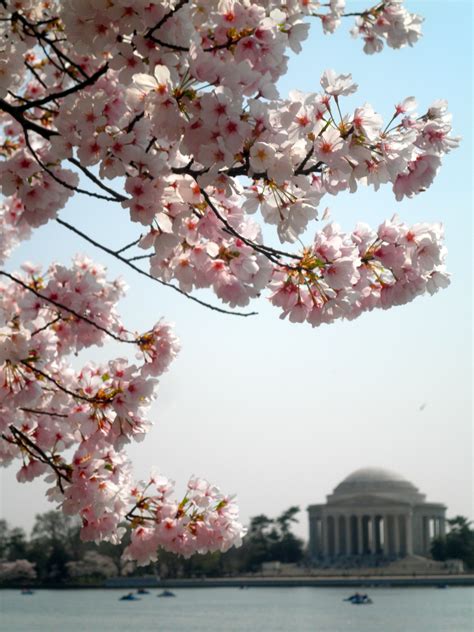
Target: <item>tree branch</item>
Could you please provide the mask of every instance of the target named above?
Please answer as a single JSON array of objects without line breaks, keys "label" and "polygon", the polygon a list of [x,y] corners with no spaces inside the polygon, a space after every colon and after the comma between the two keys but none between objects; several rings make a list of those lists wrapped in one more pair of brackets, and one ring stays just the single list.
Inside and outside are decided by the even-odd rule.
[{"label": "tree branch", "polygon": [[179,0],[175,7],[162,17],[160,21],[153,27],[148,30],[144,37],[147,38],[151,38],[155,31],[159,30],[164,24],[186,4],[190,1],[188,0]]},{"label": "tree branch", "polygon": [[72,391],[65,387],[53,377],[32,365],[26,360],[22,360],[20,363],[34,373],[41,376],[48,381],[52,383],[61,391],[70,396],[81,400],[91,404],[103,404],[108,402],[112,400],[112,398],[88,397]]},{"label": "tree branch", "polygon": [[[27,130],[24,129],[25,142],[29,150],[40,167],[54,179],[58,183],[69,190],[102,200],[115,202],[120,201],[115,197],[111,197],[83,189],[77,186],[71,185],[60,178],[48,167],[44,163],[33,148],[29,139]],[[71,162],[76,159],[70,159]],[[101,188],[105,188],[104,184]]]},{"label": "tree branch", "polygon": [[[79,64],[72,61],[60,48],[56,46],[56,42],[47,37],[45,33],[37,30],[36,25],[31,23],[19,12],[15,11],[12,15],[12,21],[16,20],[21,22],[24,27],[31,30],[32,36],[36,38],[39,42],[43,41],[53,50],[56,55],[63,63],[65,62],[69,64],[74,68],[87,80],[88,76]],[[72,79],[77,80],[73,74],[69,72],[69,69],[63,64],[63,71],[71,77]]]},{"label": "tree branch", "polygon": [[47,323],[42,327],[39,328],[33,332],[32,331],[31,337],[32,337],[43,331],[47,329],[51,326],[63,319],[62,318],[59,314],[58,316],[51,321]]},{"label": "tree branch", "polygon": [[[64,489],[62,485],[62,479],[70,483],[70,468],[66,465],[56,465],[48,455],[40,448],[25,434],[12,424],[8,426],[14,438],[17,445],[24,448],[32,457],[49,466],[53,469],[56,474],[61,492],[64,493]],[[1,436],[8,441],[10,440],[4,435]],[[66,473],[62,471],[66,469]]]},{"label": "tree branch", "polygon": [[24,117],[21,111],[19,111],[18,107],[12,105],[3,99],[0,99],[0,109],[7,113],[19,123],[25,131],[30,130],[38,134],[48,140],[53,136],[59,135],[58,131],[47,129]]},{"label": "tree branch", "polygon": [[68,418],[68,415],[66,414],[57,413],[49,411],[38,410],[25,407],[22,407],[19,409],[25,412],[37,415],[44,415],[62,418]]},{"label": "tree branch", "polygon": [[56,222],[73,232],[93,245],[117,259],[132,269],[139,274],[144,276],[159,284],[172,289],[188,299],[214,311],[228,315],[244,317],[252,316],[257,314],[257,312],[244,312],[232,311],[212,305],[185,292],[178,287],[170,283],[165,282],[136,266],[118,253],[122,251],[115,251],[98,242],[70,224],[56,217]]},{"label": "tree branch", "polygon": [[30,101],[22,106],[17,106],[17,111],[22,112],[34,107],[38,107],[51,101],[59,99],[67,96],[94,84],[99,78],[107,72],[108,68],[108,63],[107,63],[82,82],[62,91],[48,95],[40,99],[34,101]]},{"label": "tree branch", "polygon": [[138,244],[140,241],[142,237],[142,235],[140,235],[140,237],[126,245],[122,247],[116,251],[115,252],[117,255],[121,253]]},{"label": "tree branch", "polygon": [[115,201],[120,202],[125,201],[127,197],[117,192],[111,188],[106,185],[98,178],[86,167],[81,164],[80,161],[75,158],[68,158],[69,162],[74,165],[78,168],[97,186],[107,192],[112,196],[113,196],[114,200],[110,200],[110,198],[103,198],[111,201]]},{"label": "tree branch", "polygon": [[206,201],[206,202],[216,216],[226,228],[228,232],[248,245],[253,249],[259,252],[268,258],[269,260],[278,265],[283,265],[279,259],[282,256],[294,259],[300,259],[299,255],[278,250],[263,244],[259,244],[241,235],[221,214],[210,198],[207,192],[202,188],[200,188],[201,193]]},{"label": "tree branch", "polygon": [[[35,295],[39,298],[53,305],[59,309],[67,312],[76,318],[85,322],[117,341],[130,344],[139,344],[139,339],[124,339],[98,324],[89,318],[70,308],[42,294],[35,289],[16,277],[0,269],[0,275],[7,277],[9,279]],[[41,329],[34,332],[35,334],[42,330]],[[48,326],[53,323],[48,323]]]}]

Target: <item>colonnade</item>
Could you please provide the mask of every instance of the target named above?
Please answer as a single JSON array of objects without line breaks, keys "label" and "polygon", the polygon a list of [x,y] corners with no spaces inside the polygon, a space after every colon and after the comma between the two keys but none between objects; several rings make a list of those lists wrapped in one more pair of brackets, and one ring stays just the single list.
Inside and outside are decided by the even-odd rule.
[{"label": "colonnade", "polygon": [[402,556],[414,554],[429,554],[431,540],[435,537],[444,537],[445,522],[444,516],[434,515],[413,515],[413,513],[396,513],[392,512],[376,513],[348,513],[324,511],[319,515],[310,515],[310,552],[313,557],[331,557],[341,555],[373,555]]}]

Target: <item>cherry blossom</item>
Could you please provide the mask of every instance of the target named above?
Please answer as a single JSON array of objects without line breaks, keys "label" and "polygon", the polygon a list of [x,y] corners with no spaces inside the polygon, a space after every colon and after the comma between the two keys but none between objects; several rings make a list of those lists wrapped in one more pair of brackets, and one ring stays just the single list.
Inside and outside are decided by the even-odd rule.
[{"label": "cherry blossom", "polygon": [[[116,305],[127,289],[122,279],[109,280],[105,266],[76,255],[69,266],[51,263],[45,271],[26,261],[20,271],[10,271],[8,259],[14,247],[52,220],[136,272],[210,309],[244,318],[253,312],[240,311],[264,293],[283,318],[314,327],[407,303],[423,293],[432,294],[449,285],[441,223],[408,223],[395,216],[374,229],[362,222],[346,233],[336,222],[327,222],[330,196],[345,192],[355,194],[361,186],[391,186],[396,202],[420,194],[433,184],[445,156],[458,146],[446,100],[418,105],[414,97],[401,95],[386,122],[378,112],[386,104],[359,102],[347,109],[345,97],[355,95],[362,78],[328,68],[309,94],[295,90],[283,99],[275,86],[287,69],[289,52],[298,53],[308,36],[311,20],[321,24],[324,35],[334,32],[347,17],[356,17],[352,35],[362,38],[367,54],[414,45],[421,36],[422,17],[408,11],[402,0],[385,0],[354,14],[347,10],[345,0],[277,2],[273,0],[149,0],[96,2],[92,0],[8,0],[0,4],[1,47],[0,76],[1,143],[0,184],[4,199],[0,207],[0,292],[0,463],[16,463],[19,483],[42,477],[48,482],[48,498],[66,513],[81,516],[83,540],[120,542],[126,522],[133,533],[125,556],[143,565],[158,559],[160,547],[186,556],[238,546],[245,533],[234,498],[200,477],[191,477],[183,495],[175,495],[174,484],[159,473],[137,483],[126,450],[128,443],[143,440],[155,421],[149,415],[159,379],[180,351],[172,326],[157,315],[146,331],[137,332],[123,324]],[[73,195],[108,202],[132,221],[130,242],[116,251],[63,219],[61,212]],[[101,364],[92,361],[95,347],[119,342],[124,353]],[[204,301],[194,291],[210,289],[223,306]],[[323,222],[318,231],[311,229],[314,221]]]}]

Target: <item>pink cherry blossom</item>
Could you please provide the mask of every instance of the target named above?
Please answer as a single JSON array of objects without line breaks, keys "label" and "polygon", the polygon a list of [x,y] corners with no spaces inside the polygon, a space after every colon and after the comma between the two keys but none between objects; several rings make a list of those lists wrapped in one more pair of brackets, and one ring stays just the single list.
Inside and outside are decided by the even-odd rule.
[{"label": "pink cherry blossom", "polygon": [[[47,498],[65,513],[80,516],[82,540],[120,542],[127,522],[132,532],[125,556],[142,565],[158,560],[160,548],[186,556],[237,547],[245,534],[234,498],[200,477],[192,476],[184,492],[176,496],[173,483],[159,473],[136,482],[126,451],[128,443],[142,441],[154,423],[149,410],[156,396],[158,381],[180,351],[172,326],[158,316],[140,333],[121,321],[117,305],[127,289],[122,279],[109,280],[105,266],[76,255],[69,266],[53,262],[44,269],[26,261],[19,272],[9,272],[8,259],[14,247],[51,220],[85,238],[131,269],[209,308],[236,315],[264,292],[283,318],[314,327],[406,303],[425,293],[433,294],[449,285],[441,223],[403,223],[396,215],[375,229],[361,222],[349,233],[332,221],[307,240],[312,221],[329,219],[325,196],[356,193],[360,186],[391,186],[397,201],[418,195],[431,186],[446,154],[458,146],[446,100],[439,100],[417,114],[415,97],[397,99],[391,118],[382,121],[383,104],[357,103],[348,112],[343,99],[359,88],[351,76],[327,69],[320,79],[321,90],[306,94],[294,89],[283,99],[276,88],[288,65],[290,52],[300,53],[312,19],[320,22],[324,34],[333,33],[347,16],[345,0],[277,2],[273,0],[165,1],[20,0],[1,4],[0,108],[2,112],[0,238],[0,293],[0,462],[17,464],[20,483],[44,476],[48,485]],[[367,54],[414,45],[421,35],[422,17],[407,11],[402,0],[384,0],[358,13],[352,35],[362,38]],[[61,211],[73,195],[83,196],[91,206],[99,198],[129,216],[133,231],[128,244],[114,250],[63,219]],[[121,355],[96,363],[97,349],[110,343],[120,345]],[[206,288],[223,306],[213,305],[194,292]]]}]

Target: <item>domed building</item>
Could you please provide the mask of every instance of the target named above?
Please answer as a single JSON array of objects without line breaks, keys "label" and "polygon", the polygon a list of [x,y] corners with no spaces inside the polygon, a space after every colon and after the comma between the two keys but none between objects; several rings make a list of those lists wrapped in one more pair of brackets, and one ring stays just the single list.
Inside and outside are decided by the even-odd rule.
[{"label": "domed building", "polygon": [[355,471],[345,478],[327,498],[326,504],[309,505],[308,510],[309,517],[309,553],[313,561],[333,559],[342,556],[381,556],[389,558],[403,557],[409,555],[429,556],[431,540],[435,537],[445,535],[445,516],[446,508],[443,504],[427,502],[416,486],[399,474],[382,468],[364,468]]}]

